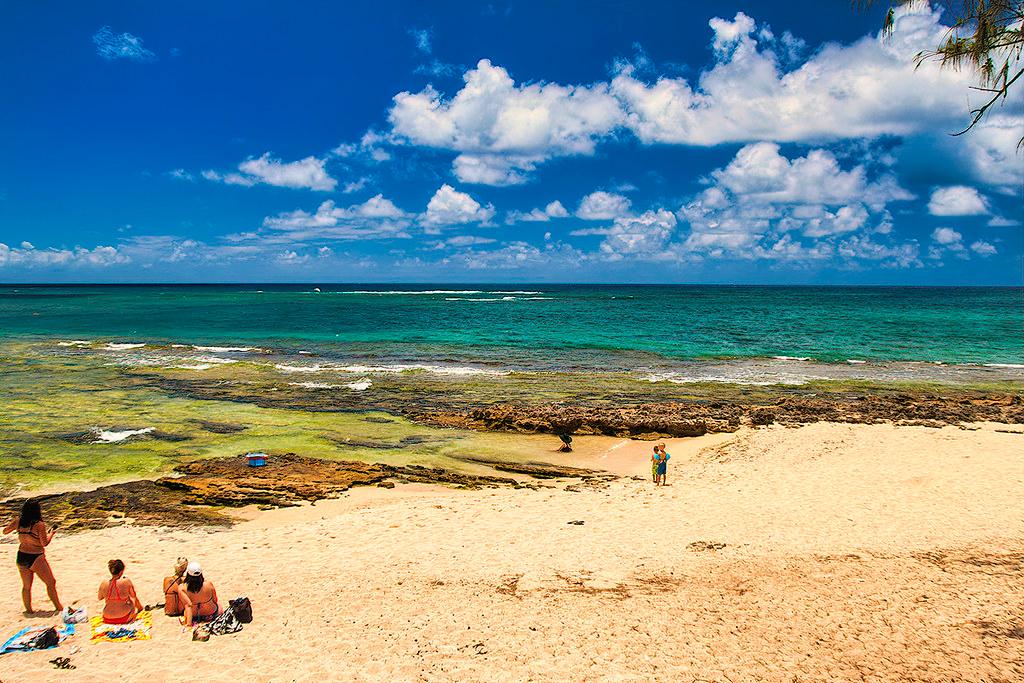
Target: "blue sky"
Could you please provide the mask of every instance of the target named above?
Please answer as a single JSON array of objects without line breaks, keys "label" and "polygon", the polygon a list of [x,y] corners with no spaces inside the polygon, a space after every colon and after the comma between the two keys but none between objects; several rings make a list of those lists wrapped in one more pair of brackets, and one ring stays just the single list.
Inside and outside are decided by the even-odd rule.
[{"label": "blue sky", "polygon": [[949,136],[967,123],[973,76],[926,63],[915,71],[912,57],[943,37],[943,16],[923,4],[899,12],[892,37],[878,39],[884,7],[858,14],[847,3],[793,2],[197,3],[7,3],[0,25],[0,255],[0,281],[466,281],[1021,284],[1024,157],[1014,149],[1024,127],[1024,99],[1019,91],[981,126],[961,138]]}]

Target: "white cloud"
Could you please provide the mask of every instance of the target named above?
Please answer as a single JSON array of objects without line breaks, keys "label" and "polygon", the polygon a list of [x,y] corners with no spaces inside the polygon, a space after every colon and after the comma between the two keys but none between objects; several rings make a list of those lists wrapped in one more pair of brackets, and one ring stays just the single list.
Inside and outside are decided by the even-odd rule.
[{"label": "white cloud", "polygon": [[516,84],[506,70],[482,58],[477,66],[464,74],[464,87],[448,100],[430,86],[418,93],[403,92],[396,95],[388,117],[394,134],[398,139],[418,145],[460,152],[454,171],[461,181],[488,184],[511,184],[522,182],[537,163],[553,157],[593,153],[597,140],[622,122],[622,113],[617,101],[609,94],[607,83],[588,86],[566,86],[550,83]]},{"label": "white cloud", "polygon": [[143,46],[143,40],[127,32],[118,34],[114,33],[109,26],[103,26],[93,35],[92,39],[98,54],[104,59],[110,61],[118,59],[126,59],[138,62],[149,62],[156,60],[156,55],[151,51]]},{"label": "white cloud", "polygon": [[560,201],[555,200],[547,204],[543,209],[535,208],[530,211],[526,212],[515,210],[508,212],[505,222],[509,225],[521,222],[548,222],[553,218],[564,218],[570,215]]},{"label": "white cloud", "polygon": [[444,184],[440,187],[429,201],[425,212],[419,216],[421,224],[430,228],[436,228],[441,226],[472,223],[478,222],[486,224],[493,218],[495,211],[493,206],[489,204],[485,207],[472,198],[469,194],[457,191],[448,184]]},{"label": "white cloud", "polygon": [[130,258],[116,247],[110,246],[97,246],[91,249],[76,246],[72,249],[58,248],[37,249],[32,243],[23,240],[18,247],[12,248],[0,242],[0,267],[24,266],[29,268],[40,267],[84,267],[104,267],[128,263]]},{"label": "white cloud", "polygon": [[989,210],[987,202],[979,193],[976,188],[964,186],[951,186],[934,189],[927,207],[931,214],[937,216],[959,216],[988,214]]},{"label": "white cloud", "polygon": [[258,184],[267,184],[272,186],[327,191],[334,190],[338,182],[325,171],[325,160],[310,156],[294,162],[285,162],[271,157],[269,152],[257,158],[249,158],[238,165],[238,173],[221,174],[212,170],[204,170],[201,175],[208,180],[244,186],[252,186]]},{"label": "white cloud", "polygon": [[626,129],[644,143],[704,146],[765,140],[807,143],[888,135],[928,138],[919,153],[958,159],[965,171],[983,183],[1008,191],[1024,182],[1024,164],[1014,148],[1024,121],[1019,105],[1024,99],[1014,91],[1007,104],[955,145],[944,134],[961,129],[969,119],[969,109],[987,95],[970,90],[975,76],[968,70],[944,69],[932,59],[916,66],[914,56],[941,43],[948,28],[940,23],[940,10],[919,2],[897,7],[891,37],[867,36],[848,45],[828,43],[793,69],[786,66],[802,51],[799,39],[784,35],[781,41],[742,12],[732,20],[713,18],[709,23],[713,33],[713,62],[695,79],[665,76],[648,83],[638,76],[640,69],[619,61],[612,80],[579,86],[548,83],[516,84],[504,69],[484,59],[464,74],[465,86],[450,98],[429,87],[418,93],[402,92],[395,97],[389,116],[394,140],[456,152],[455,173],[464,182],[504,185],[523,183],[537,166],[554,157],[593,154],[596,144]]},{"label": "white cloud", "polygon": [[1018,220],[1012,219],[1001,216],[994,216],[987,222],[987,226],[992,227],[1015,227],[1022,223]]},{"label": "white cloud", "polygon": [[869,202],[878,205],[897,199],[912,199],[913,195],[900,188],[890,176],[878,183],[870,184],[866,181],[866,170],[861,166],[855,166],[847,172],[842,170],[834,154],[824,149],[812,149],[804,156],[790,160],[781,155],[778,143],[760,142],[744,146],[726,168],[711,172],[711,176],[719,188],[752,202],[818,204],[832,205],[851,202]]},{"label": "white cloud", "polygon": [[945,29],[939,22],[940,12],[919,4],[897,8],[892,38],[865,37],[850,45],[827,44],[797,69],[783,73],[771,45],[759,44],[753,20],[740,12],[732,22],[716,18],[709,22],[714,32],[715,63],[693,84],[683,78],[661,78],[652,84],[642,83],[626,68],[612,82],[612,93],[623,101],[630,127],[643,142],[706,145],[756,140],[799,141],[906,134],[933,129],[937,125],[956,125],[968,115],[963,105],[970,74],[941,69],[930,61],[915,69],[914,56],[923,49],[933,48],[941,42]]},{"label": "white cloud", "polygon": [[345,194],[351,194],[359,191],[365,188],[369,182],[370,178],[363,176],[351,181],[345,183],[342,188],[342,192]]},{"label": "white cloud", "polygon": [[623,195],[601,191],[595,191],[585,196],[581,201],[576,211],[576,216],[586,220],[610,220],[630,215],[631,201]]},{"label": "white cloud", "polygon": [[452,247],[463,247],[483,245],[495,243],[496,239],[467,235],[460,235],[436,242],[432,248],[437,249],[442,249]]},{"label": "white cloud", "polygon": [[472,270],[504,270],[549,268],[555,265],[561,269],[575,268],[581,261],[585,260],[585,256],[571,246],[558,242],[547,243],[541,248],[522,241],[515,241],[503,244],[499,249],[481,250],[470,249],[447,256],[444,263]]},{"label": "white cloud", "polygon": [[951,245],[960,243],[962,239],[962,234],[948,227],[938,227],[930,234],[933,240],[942,245]]},{"label": "white cloud", "polygon": [[849,261],[855,261],[866,260],[878,262],[882,267],[893,268],[902,268],[919,267],[923,265],[919,258],[920,246],[914,242],[892,245],[888,245],[875,242],[868,236],[854,235],[842,241],[837,245],[836,252],[839,256]]},{"label": "white cloud", "polygon": [[970,249],[977,254],[983,257],[991,256],[997,254],[997,249],[989,242],[979,240],[974,242],[970,245]]},{"label": "white cloud", "polygon": [[188,181],[192,182],[196,179],[193,174],[181,168],[177,168],[179,169],[174,169],[168,172],[168,175],[176,179]]},{"label": "white cloud", "polygon": [[335,156],[345,158],[357,158],[374,163],[378,163],[390,160],[392,154],[382,147],[389,142],[389,138],[372,129],[365,132],[358,143],[341,143],[330,152]]},{"label": "white cloud", "polygon": [[412,225],[412,216],[399,208],[390,200],[379,194],[364,202],[344,208],[338,207],[330,200],[323,202],[313,214],[300,210],[286,212],[265,218],[261,231],[254,233],[243,233],[230,236],[231,240],[238,242],[255,241],[266,243],[290,243],[323,240],[347,241],[352,240],[409,238],[408,228]]},{"label": "white cloud", "polygon": [[[690,233],[682,245],[684,251],[713,257],[819,259],[833,253],[834,243],[819,240],[859,232],[886,234],[892,231],[891,217],[885,207],[891,202],[914,198],[887,174],[869,182],[867,169],[861,164],[843,170],[834,154],[825,149],[812,149],[804,155],[790,159],[782,155],[778,144],[761,142],[743,146],[728,165],[709,174],[710,186],[682,207],[676,215],[690,227]],[[808,244],[793,238],[793,232],[817,241]]]},{"label": "white cloud", "polygon": [[498,186],[518,185],[527,182],[529,172],[535,169],[537,163],[544,158],[539,156],[484,154],[461,154],[453,160],[453,170],[457,178],[462,182]]},{"label": "white cloud", "polygon": [[605,240],[600,244],[600,251],[612,260],[620,259],[626,256],[652,256],[663,250],[674,232],[677,222],[675,216],[670,212],[662,209],[648,211],[637,217],[618,217],[607,231]]}]

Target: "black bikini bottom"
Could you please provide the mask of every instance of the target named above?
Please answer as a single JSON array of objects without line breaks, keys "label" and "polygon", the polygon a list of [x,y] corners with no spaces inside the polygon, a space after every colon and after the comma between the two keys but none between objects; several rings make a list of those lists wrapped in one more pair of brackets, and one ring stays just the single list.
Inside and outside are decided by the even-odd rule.
[{"label": "black bikini bottom", "polygon": [[30,553],[18,550],[16,557],[16,564],[23,567],[30,569],[38,558],[42,556],[42,553]]}]

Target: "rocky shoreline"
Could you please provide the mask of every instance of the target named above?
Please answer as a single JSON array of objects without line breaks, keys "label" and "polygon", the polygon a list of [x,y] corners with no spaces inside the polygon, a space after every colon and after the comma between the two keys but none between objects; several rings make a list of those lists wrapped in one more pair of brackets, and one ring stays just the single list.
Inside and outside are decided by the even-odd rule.
[{"label": "rocky shoreline", "polygon": [[[732,432],[744,425],[799,424],[830,422],[873,424],[881,422],[935,427],[985,421],[1024,424],[1024,394],[1015,387],[999,390],[957,388],[864,386],[827,383],[813,387],[746,387],[727,385],[711,387],[652,386],[642,389],[586,385],[586,378],[559,390],[557,398],[543,388],[521,386],[500,395],[495,387],[471,387],[456,383],[390,387],[364,393],[255,382],[188,380],[140,374],[138,380],[170,394],[204,400],[221,400],[255,404],[260,407],[317,412],[351,412],[380,411],[434,426],[497,432],[599,435],[646,438],[699,436],[707,433]],[[547,396],[548,400],[515,397]]]},{"label": "rocky shoreline", "polygon": [[430,424],[453,428],[508,432],[595,435],[648,438],[701,436],[708,433],[733,432],[745,425],[756,426],[773,424],[798,425],[816,422],[836,422],[870,424],[885,422],[897,424],[935,427],[980,422],[1024,424],[1024,400],[1017,394],[966,396],[915,395],[902,393],[886,394],[835,394],[804,396],[784,396],[770,404],[715,401],[685,401],[622,406],[602,405],[505,403],[466,410],[414,412],[413,418]]},{"label": "rocky shoreline", "polygon": [[[607,472],[545,463],[509,463],[479,459],[471,461],[498,472],[522,475],[521,479],[495,474],[470,474],[454,470],[413,465],[400,466],[354,461],[337,461],[283,454],[271,456],[264,467],[250,468],[242,457],[214,458],[185,463],[175,468],[175,476],[109,485],[90,490],[38,496],[50,525],[60,525],[63,531],[79,531],[127,524],[184,528],[198,526],[229,526],[235,520],[222,509],[258,505],[265,508],[283,507],[337,497],[354,486],[394,487],[395,482],[436,484],[462,489],[498,488],[536,488],[539,480],[562,478],[579,480],[590,485],[600,485],[618,477]],[[0,514],[6,519],[18,513],[25,498],[15,498],[0,502]]]}]

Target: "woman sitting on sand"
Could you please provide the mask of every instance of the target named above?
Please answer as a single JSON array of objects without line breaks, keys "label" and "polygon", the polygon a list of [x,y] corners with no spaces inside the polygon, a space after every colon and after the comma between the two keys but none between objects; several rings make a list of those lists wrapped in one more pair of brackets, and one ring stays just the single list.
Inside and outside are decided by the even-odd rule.
[{"label": "woman sitting on sand", "polygon": [[38,501],[29,499],[23,505],[20,515],[16,516],[4,529],[4,535],[17,530],[19,537],[19,547],[16,557],[16,563],[21,576],[23,605],[27,614],[33,613],[31,602],[31,591],[34,575],[38,575],[45,584],[49,598],[57,611],[63,610],[57,593],[55,578],[45,556],[45,547],[52,541],[56,531],[56,526],[48,531],[42,519],[41,509]]},{"label": "woman sitting on sand", "polygon": [[199,622],[212,621],[219,613],[219,605],[216,590],[212,583],[204,578],[201,566],[197,561],[188,562],[185,575],[184,584],[178,588],[184,610],[184,625],[189,626]]},{"label": "woman sitting on sand", "polygon": [[185,573],[188,563],[187,558],[179,557],[174,565],[171,576],[165,577],[163,581],[163,589],[165,600],[164,608],[166,616],[182,616],[184,612],[184,608],[179,593],[179,587],[183,584]]},{"label": "woman sitting on sand", "polygon": [[98,592],[98,598],[105,601],[102,617],[105,624],[126,624],[132,622],[143,607],[137,596],[131,580],[122,577],[126,566],[119,558],[108,561],[108,569],[111,575],[109,580],[101,582]]}]

